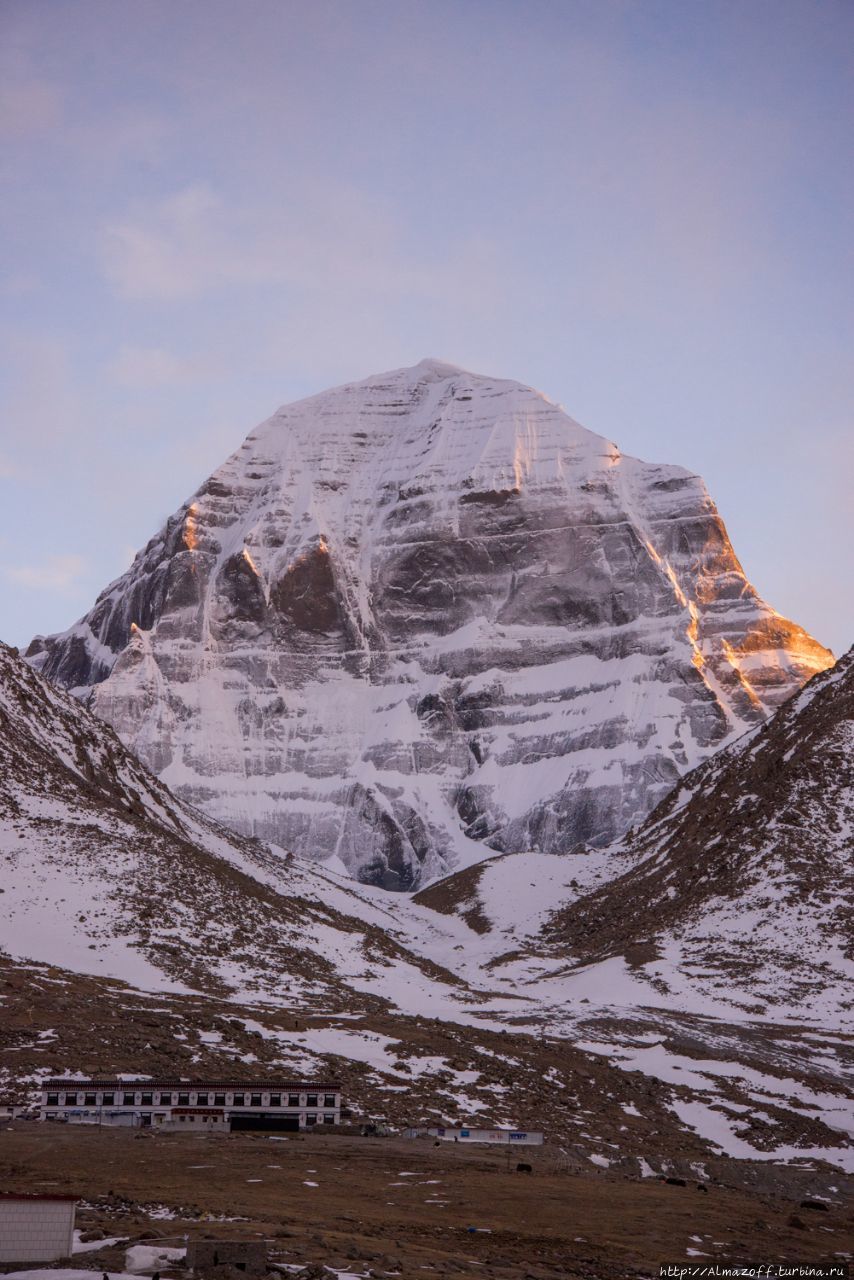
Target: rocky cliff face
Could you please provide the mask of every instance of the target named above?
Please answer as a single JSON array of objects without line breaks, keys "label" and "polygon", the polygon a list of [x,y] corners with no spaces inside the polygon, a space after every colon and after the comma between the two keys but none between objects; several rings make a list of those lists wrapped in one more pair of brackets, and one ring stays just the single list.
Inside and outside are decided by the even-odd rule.
[{"label": "rocky cliff face", "polygon": [[409,889],[496,850],[535,847],[547,853],[606,842],[646,815],[683,773],[745,726],[761,720],[833,656],[762,601],[748,583],[702,480],[678,468],[641,463],[579,425],[532,388],[426,361],[287,406],[261,425],[137,556],[132,566],[67,633],[33,642],[27,656],[44,673],[86,700],[176,793],[232,827],[316,859],[338,858],[356,878]]}]

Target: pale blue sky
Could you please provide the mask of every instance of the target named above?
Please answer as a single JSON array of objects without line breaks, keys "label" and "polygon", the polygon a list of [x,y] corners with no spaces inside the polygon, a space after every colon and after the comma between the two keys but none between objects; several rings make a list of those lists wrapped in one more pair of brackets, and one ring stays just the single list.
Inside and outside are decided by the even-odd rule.
[{"label": "pale blue sky", "polygon": [[72,0],[5,0],[0,11],[0,102],[5,191],[0,226],[5,265],[0,332],[5,350],[0,447],[0,638],[24,645],[35,632],[65,628],[248,431],[281,403],[330,385],[432,356],[540,386],[582,422],[640,457],[682,464],[704,475],[747,571],[767,599],[839,652],[854,640],[851,569],[852,301],[854,6],[846,0],[637,0],[428,0]]}]

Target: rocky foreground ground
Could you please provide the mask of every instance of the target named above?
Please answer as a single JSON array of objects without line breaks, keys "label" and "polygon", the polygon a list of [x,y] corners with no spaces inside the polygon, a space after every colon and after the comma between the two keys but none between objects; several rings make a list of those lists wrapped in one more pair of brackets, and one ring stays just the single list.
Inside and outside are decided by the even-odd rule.
[{"label": "rocky foreground ground", "polygon": [[[481,1276],[496,1280],[551,1280],[595,1277],[610,1280],[656,1275],[662,1261],[802,1262],[849,1258],[852,1248],[852,1205],[841,1180],[826,1201],[812,1197],[804,1173],[789,1169],[775,1191],[731,1187],[715,1175],[700,1192],[697,1180],[640,1179],[611,1171],[569,1172],[551,1146],[525,1152],[533,1172],[516,1172],[517,1152],[435,1145],[429,1140],[364,1138],[352,1133],[280,1137],[148,1134],[20,1121],[0,1132],[0,1183],[5,1189],[75,1194],[82,1198],[77,1222],[93,1248],[76,1256],[73,1264],[99,1274],[123,1271],[126,1245],[141,1242],[180,1247],[189,1238],[268,1239],[271,1259],[294,1268],[324,1265],[362,1277]],[[98,1247],[98,1232],[116,1243]]]}]

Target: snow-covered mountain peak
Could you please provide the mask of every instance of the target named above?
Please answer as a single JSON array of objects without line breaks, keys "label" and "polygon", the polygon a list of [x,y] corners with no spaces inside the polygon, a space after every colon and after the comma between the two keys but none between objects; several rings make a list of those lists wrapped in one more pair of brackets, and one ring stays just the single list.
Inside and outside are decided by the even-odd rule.
[{"label": "snow-covered mountain peak", "polygon": [[177,793],[232,826],[314,857],[339,859],[360,877],[407,888],[477,859],[489,848],[564,850],[582,841],[603,844],[649,811],[684,770],[765,714],[833,659],[827,651],[763,602],[745,577],[703,481],[680,468],[642,463],[585,428],[533,388],[430,360],[336,388],[283,408],[261,424],[175,515],[81,621],[63,635],[33,642],[28,657],[46,674],[82,695]]},{"label": "snow-covered mountain peak", "polygon": [[464,375],[474,376],[461,366],[439,359],[431,357],[425,357],[412,368],[440,377],[450,377]]},{"label": "snow-covered mountain peak", "polygon": [[[581,426],[539,391],[514,381],[475,374],[432,360],[335,388],[282,408],[257,428],[213,479],[227,486],[244,485],[255,507],[285,486],[288,504],[299,503],[297,518],[309,539],[321,533],[335,549],[335,541],[361,547],[406,521],[415,530],[419,508],[416,499],[430,493],[434,508],[440,505],[449,534],[460,532],[461,502],[501,500],[525,491],[573,495],[575,503],[594,509],[604,497],[619,512],[638,463],[623,458],[614,444]],[[677,468],[660,468],[660,477],[702,485]],[[403,501],[410,504],[406,513],[395,510]]]}]

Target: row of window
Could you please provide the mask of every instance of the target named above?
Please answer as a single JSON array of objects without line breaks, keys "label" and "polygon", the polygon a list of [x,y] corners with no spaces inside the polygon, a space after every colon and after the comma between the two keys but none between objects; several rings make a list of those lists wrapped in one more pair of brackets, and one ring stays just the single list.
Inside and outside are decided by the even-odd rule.
[{"label": "row of window", "polygon": [[[326,1124],[333,1125],[337,1122],[334,1114],[324,1114],[322,1115],[312,1115],[306,1116],[305,1122],[306,1126],[312,1126],[316,1124]],[[181,1123],[212,1123],[219,1118],[207,1115],[199,1117],[181,1115],[173,1118]]]},{"label": "row of window", "polygon": [[[300,1094],[270,1094],[268,1103],[262,1102],[262,1093],[245,1094],[241,1093],[232,1094],[199,1092],[192,1094],[188,1092],[154,1094],[150,1092],[117,1094],[104,1092],[99,1101],[95,1093],[66,1093],[61,1104],[59,1093],[47,1093],[46,1105],[51,1106],[141,1105],[178,1106],[245,1106],[296,1107],[305,1106],[309,1108],[332,1107],[336,1105],[335,1094],[307,1094],[302,1104]],[[231,1100],[226,1103],[227,1095]]]}]

